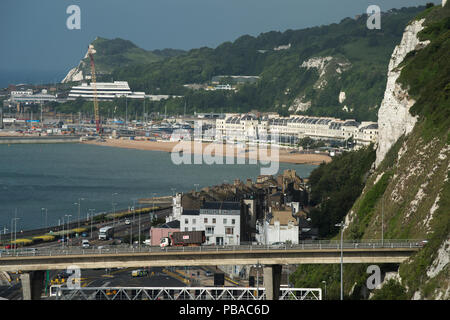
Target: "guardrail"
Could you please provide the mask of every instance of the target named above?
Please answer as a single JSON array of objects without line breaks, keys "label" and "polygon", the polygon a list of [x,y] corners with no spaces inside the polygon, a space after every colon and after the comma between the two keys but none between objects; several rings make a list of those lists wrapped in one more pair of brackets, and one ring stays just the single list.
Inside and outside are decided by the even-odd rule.
[{"label": "guardrail", "polygon": [[[0,250],[0,258],[4,257],[21,256],[63,256],[67,255],[120,254],[157,253],[190,252],[252,251],[283,250],[328,250],[332,249],[341,250],[341,243],[337,240],[318,240],[316,241],[304,241],[297,244],[267,245],[233,245],[223,246],[211,245],[175,247],[166,247],[162,249],[158,246],[149,246],[133,247],[117,245],[105,246],[86,248],[76,247],[50,248],[29,248]],[[426,244],[426,240],[386,240],[382,241],[378,240],[344,241],[342,245],[342,250],[350,250],[363,249],[367,250],[374,249],[417,249],[421,248]]]}]

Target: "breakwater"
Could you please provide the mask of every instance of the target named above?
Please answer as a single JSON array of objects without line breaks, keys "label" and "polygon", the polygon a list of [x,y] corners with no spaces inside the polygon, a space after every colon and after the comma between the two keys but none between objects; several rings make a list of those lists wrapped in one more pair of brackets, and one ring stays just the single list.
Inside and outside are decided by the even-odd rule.
[{"label": "breakwater", "polygon": [[36,144],[43,143],[41,144],[58,143],[76,143],[80,142],[80,135],[72,136],[8,136],[0,137],[0,144]]}]

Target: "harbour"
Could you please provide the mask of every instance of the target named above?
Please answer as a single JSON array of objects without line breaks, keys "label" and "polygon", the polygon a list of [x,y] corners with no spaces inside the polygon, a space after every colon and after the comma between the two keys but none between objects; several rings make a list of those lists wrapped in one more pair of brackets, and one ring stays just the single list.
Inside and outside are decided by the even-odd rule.
[{"label": "harbour", "polygon": [[[20,144],[0,145],[0,229],[11,229],[11,222],[17,208],[17,231],[44,227],[46,218],[48,226],[61,224],[64,216],[70,213],[72,222],[78,215],[78,202],[81,202],[80,215],[85,218],[89,214],[98,214],[102,212],[109,212],[135,206],[151,206],[151,203],[139,204],[139,199],[165,196],[169,196],[176,192],[184,192],[223,183],[232,183],[234,179],[256,178],[260,173],[261,165],[240,164],[230,165],[174,165],[168,152],[117,148],[109,148],[79,144]],[[295,169],[300,177],[308,177],[316,165],[279,163],[279,172],[288,169]],[[43,214],[42,208],[46,209],[47,215]]]}]

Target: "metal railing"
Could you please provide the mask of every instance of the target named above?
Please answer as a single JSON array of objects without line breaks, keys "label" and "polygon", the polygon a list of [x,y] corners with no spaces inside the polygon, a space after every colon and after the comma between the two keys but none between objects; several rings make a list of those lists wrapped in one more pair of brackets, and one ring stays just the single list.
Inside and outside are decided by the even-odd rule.
[{"label": "metal railing", "polygon": [[[303,241],[297,244],[267,245],[227,245],[223,246],[213,245],[166,247],[162,249],[158,246],[149,246],[133,247],[121,245],[115,245],[85,248],[74,246],[68,246],[57,248],[31,248],[9,249],[0,250],[0,258],[4,257],[19,256],[63,256],[67,255],[120,254],[157,253],[190,252],[217,252],[242,251],[295,250],[341,250],[341,244],[339,240],[310,240],[308,241]],[[364,250],[377,249],[394,249],[421,248],[426,244],[426,240],[416,240],[397,239],[393,240],[363,240],[355,241],[347,240],[342,243],[342,250],[353,250],[360,249]]]},{"label": "metal railing", "polygon": [[[58,286],[50,287],[51,295],[58,300],[266,300],[265,288],[261,287],[160,287],[90,287],[70,288]],[[280,288],[279,300],[322,300],[322,289],[318,288]]]}]

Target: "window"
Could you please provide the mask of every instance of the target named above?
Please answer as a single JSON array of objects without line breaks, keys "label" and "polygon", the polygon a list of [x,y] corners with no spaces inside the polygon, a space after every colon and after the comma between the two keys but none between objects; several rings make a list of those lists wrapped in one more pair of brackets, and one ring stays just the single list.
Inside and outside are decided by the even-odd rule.
[{"label": "window", "polygon": [[192,222],[192,224],[196,224],[196,219],[193,219]]},{"label": "window", "polygon": [[216,224],[214,223],[216,223],[216,218],[212,218],[212,223]]},{"label": "window", "polygon": [[227,219],[225,217],[223,220],[223,224],[227,224]]},{"label": "window", "polygon": [[234,226],[235,223],[235,219],[232,219],[232,223]]},{"label": "window", "polygon": [[208,218],[204,218],[204,223],[208,223]]},{"label": "window", "polygon": [[228,235],[233,235],[234,231],[234,228],[232,227],[226,227],[225,230],[225,234]]},{"label": "window", "polygon": [[185,231],[189,231],[187,226],[186,228],[185,226]]},{"label": "window", "polygon": [[214,227],[210,226],[208,227],[206,227],[206,234],[214,234]]},{"label": "window", "polygon": [[189,223],[188,219],[185,219],[185,224],[188,224]]}]

